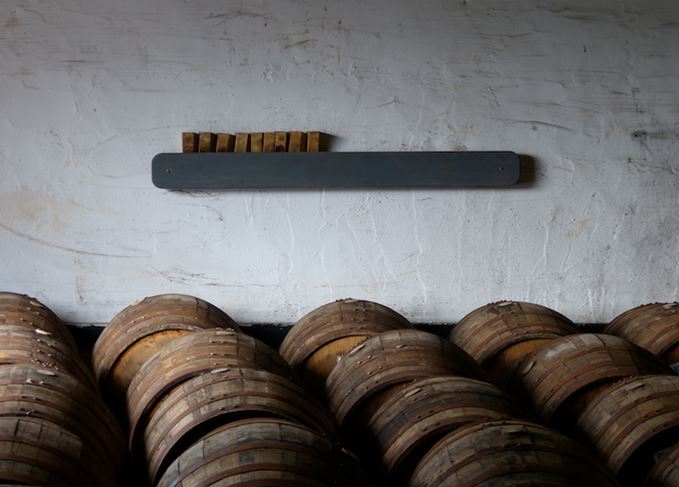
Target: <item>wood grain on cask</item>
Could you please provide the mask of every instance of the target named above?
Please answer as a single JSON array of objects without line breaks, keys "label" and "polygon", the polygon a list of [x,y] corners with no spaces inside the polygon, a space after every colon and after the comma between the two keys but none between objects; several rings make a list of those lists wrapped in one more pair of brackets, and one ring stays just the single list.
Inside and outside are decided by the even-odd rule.
[{"label": "wood grain on cask", "polygon": [[675,445],[659,453],[656,457],[658,458],[656,462],[645,481],[644,487],[675,487],[679,485],[679,440]]},{"label": "wood grain on cask", "polygon": [[579,332],[569,319],[553,310],[536,304],[516,301],[503,301],[482,306],[468,314],[454,326],[450,334],[450,340],[468,353],[488,371],[498,385],[511,388],[510,380],[515,370],[524,358],[553,339]]},{"label": "wood grain on cask", "polygon": [[296,371],[311,391],[321,392],[324,387],[327,377],[340,359],[358,344],[367,338],[385,331],[404,328],[412,328],[411,324],[402,316],[393,310],[378,303],[363,300],[345,299],[320,306],[302,317],[290,330],[280,346],[280,353]]},{"label": "wood grain on cask", "polygon": [[325,487],[332,484],[333,476],[332,443],[315,431],[304,426],[283,419],[263,419],[257,418],[238,421],[221,427],[211,432],[179,455],[163,474],[158,483],[157,487],[196,487],[216,484],[220,485],[261,486],[312,486]]},{"label": "wood grain on cask", "polygon": [[193,443],[208,430],[244,417],[276,417],[296,422],[311,428],[324,436],[332,437],[336,432],[333,422],[321,406],[310,398],[301,387],[282,377],[267,371],[233,367],[209,372],[182,383],[161,399],[151,413],[144,434],[144,448],[151,481],[178,455],[183,447]]},{"label": "wood grain on cask", "polygon": [[0,326],[12,325],[13,326],[22,326],[34,330],[39,330],[39,334],[45,334],[50,335],[68,345],[73,351],[77,351],[78,348],[72,335],[61,320],[46,306],[34,298],[21,294],[9,292],[0,292]]},{"label": "wood grain on cask", "polygon": [[430,487],[449,486],[462,487],[485,486],[568,486],[613,487],[617,485],[610,473],[596,460],[596,456],[585,448],[557,432],[536,424],[517,420],[478,423],[463,426],[446,436],[433,446],[418,465],[408,485],[412,487]]},{"label": "wood grain on cask", "polygon": [[[575,421],[582,405],[575,411],[568,407],[578,401],[580,395],[587,392],[591,387],[613,382],[619,379],[630,376],[671,373],[669,367],[647,351],[621,338],[609,335],[588,333],[567,336],[554,340],[529,356],[517,370],[517,379],[535,409],[545,421],[554,421],[558,423],[571,424]],[[595,396],[586,399],[593,400]]]},{"label": "wood grain on cask", "polygon": [[19,364],[0,367],[0,417],[14,417],[27,415],[60,426],[79,438],[83,445],[91,455],[101,473],[102,485],[117,485],[126,463],[126,449],[124,440],[116,422],[99,397],[91,389],[69,374],[48,369],[40,369],[30,365]]},{"label": "wood grain on cask", "polygon": [[[327,378],[326,386],[330,409],[341,424],[352,414],[365,407],[366,402],[378,394],[383,394],[395,386],[407,384],[413,380],[441,375],[456,375],[481,379],[485,378],[485,374],[474,360],[466,352],[440,337],[419,330],[405,329],[388,331],[368,339],[356,347],[342,358]],[[386,401],[390,395],[384,395],[379,402]],[[364,411],[357,413],[370,415],[371,411]],[[380,404],[372,404],[371,410]]]},{"label": "wood grain on cask", "polygon": [[130,384],[127,397],[127,408],[130,425],[129,445],[134,449],[138,447],[151,412],[162,398],[175,388],[190,379],[217,369],[238,367],[262,369],[290,379],[293,375],[291,369],[278,353],[267,345],[247,335],[230,330],[214,329],[199,331],[177,339],[164,346],[143,365]]},{"label": "wood grain on cask", "polygon": [[628,378],[612,386],[590,403],[582,413],[577,424],[580,431],[587,436],[605,460],[610,470],[615,473],[623,485],[636,486],[641,485],[653,466],[655,455],[667,448],[679,443],[679,375],[651,375],[643,377]]},{"label": "wood grain on cask", "polygon": [[69,373],[79,379],[94,390],[98,390],[93,376],[90,370],[71,346],[45,331],[28,327],[4,324],[0,324],[0,365],[24,363],[33,365],[40,368],[49,368]]},{"label": "wood grain on cask", "polygon": [[622,337],[658,356],[670,364],[676,364],[679,368],[679,302],[671,303],[656,303],[643,305],[629,310],[618,316],[607,325],[603,332]]},{"label": "wood grain on cask", "polygon": [[[414,381],[380,406],[370,420],[367,430],[368,436],[373,440],[383,468],[392,480],[407,478],[417,462],[433,443],[460,426],[470,423],[525,417],[525,415],[509,397],[494,385],[470,378],[453,376],[438,376]],[[365,441],[365,437],[358,440]]]},{"label": "wood grain on cask", "polygon": [[192,296],[176,294],[164,294],[145,298],[127,307],[115,316],[102,332],[95,344],[92,353],[92,362],[96,377],[105,398],[118,414],[124,416],[126,392],[131,380],[143,364],[163,346],[176,339],[198,330],[213,328],[223,328],[238,329],[237,324],[225,313],[208,302]]}]

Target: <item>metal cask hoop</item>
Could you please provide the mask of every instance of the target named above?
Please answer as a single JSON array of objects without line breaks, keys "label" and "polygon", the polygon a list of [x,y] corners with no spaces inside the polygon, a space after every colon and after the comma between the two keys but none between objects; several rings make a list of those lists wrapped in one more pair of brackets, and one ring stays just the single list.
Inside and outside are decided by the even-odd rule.
[{"label": "metal cask hoop", "polygon": [[92,361],[95,374],[105,396],[119,409],[123,409],[126,391],[132,379],[143,363],[163,346],[175,339],[198,330],[216,328],[238,329],[237,324],[225,313],[208,302],[192,296],[176,294],[164,294],[146,298],[126,308],[115,316],[102,332],[94,346],[92,354]]},{"label": "metal cask hoop", "polygon": [[554,340],[527,358],[517,371],[518,379],[537,412],[546,420],[574,420],[578,418],[567,418],[568,414],[561,414],[558,409],[565,405],[567,401],[572,402],[590,387],[630,376],[656,374],[671,374],[669,367],[652,354],[621,338],[608,335],[587,333],[567,336]]},{"label": "metal cask hoop", "polygon": [[263,369],[287,378],[292,377],[292,372],[287,364],[277,352],[262,342],[242,333],[229,330],[214,329],[199,331],[175,340],[165,346],[145,363],[133,379],[128,390],[127,398],[128,416],[130,420],[130,446],[135,448],[145,427],[150,412],[162,398],[173,389],[189,379],[217,369],[236,367],[245,367]]},{"label": "metal cask hoop", "polygon": [[479,485],[585,485],[595,487],[613,487],[617,484],[605,468],[594,460],[591,453],[568,438],[542,426],[524,421],[513,420],[479,423],[463,426],[446,436],[433,446],[417,466],[409,484],[414,487],[437,487],[443,485],[453,485],[461,487],[471,487]]},{"label": "metal cask hoop", "polygon": [[221,427],[211,432],[178,456],[159,480],[157,487],[194,487],[220,482],[220,485],[248,485],[287,486],[291,485],[326,486],[331,481],[333,468],[331,443],[315,431],[301,425],[283,419],[245,419]]},{"label": "metal cask hoop", "polygon": [[327,377],[338,360],[364,339],[389,330],[413,327],[403,316],[393,310],[378,303],[363,300],[345,299],[326,304],[303,316],[291,329],[280,346],[280,353],[302,377],[311,390],[322,388]]},{"label": "metal cask hoop", "polygon": [[484,378],[485,374],[474,360],[462,350],[444,339],[426,332],[415,330],[395,330],[380,334],[367,340],[347,354],[337,365],[327,379],[326,386],[330,407],[340,424],[356,409],[370,398],[392,386],[409,382],[416,379],[441,375],[459,375],[474,378]]},{"label": "metal cask hoop", "polygon": [[492,384],[464,377],[450,376],[441,376],[417,380],[411,383],[397,395],[388,400],[375,412],[368,426],[368,432],[381,456],[382,465],[387,472],[396,478],[403,478],[424,453],[423,448],[455,429],[465,424],[477,422],[516,418],[524,416],[509,397]]},{"label": "metal cask hoop", "polygon": [[272,416],[297,422],[305,425],[325,436],[333,437],[335,428],[333,422],[321,407],[307,396],[301,387],[275,374],[260,370],[240,368],[233,368],[225,371],[212,372],[191,379],[175,388],[158,403],[152,412],[144,434],[144,446],[149,472],[149,478],[153,481],[177,455],[176,450],[183,445],[194,443],[191,439],[202,434],[206,426],[213,430],[217,422],[225,424],[244,417],[256,416],[267,417]]},{"label": "metal cask hoop", "polygon": [[605,328],[604,332],[622,337],[637,345],[662,358],[671,364],[679,363],[679,302],[671,303],[656,303],[643,305],[627,311],[617,317]]},{"label": "metal cask hoop", "polygon": [[582,413],[578,422],[578,427],[590,440],[605,459],[610,469],[619,476],[620,480],[629,485],[640,485],[652,467],[654,455],[669,446],[676,444],[679,437],[679,375],[654,375],[627,379],[612,386],[591,403]]}]

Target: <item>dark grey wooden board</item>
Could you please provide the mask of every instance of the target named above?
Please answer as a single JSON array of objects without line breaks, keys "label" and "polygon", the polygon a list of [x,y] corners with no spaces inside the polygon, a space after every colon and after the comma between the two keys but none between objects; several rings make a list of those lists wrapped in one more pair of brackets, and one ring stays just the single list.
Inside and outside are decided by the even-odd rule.
[{"label": "dark grey wooden board", "polygon": [[281,152],[265,153],[205,153],[159,154],[154,157],[152,163],[152,179],[155,186],[165,189],[176,190],[335,188],[341,189],[362,188],[432,188],[495,187],[512,185],[518,182],[520,174],[519,158],[514,152],[332,152],[298,153]]}]

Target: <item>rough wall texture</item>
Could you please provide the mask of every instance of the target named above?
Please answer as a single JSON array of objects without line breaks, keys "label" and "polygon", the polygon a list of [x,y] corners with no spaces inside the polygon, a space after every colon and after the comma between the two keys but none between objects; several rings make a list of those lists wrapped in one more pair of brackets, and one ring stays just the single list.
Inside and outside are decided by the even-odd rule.
[{"label": "rough wall texture", "polygon": [[[0,288],[36,294],[69,321],[104,322],[135,299],[160,292],[187,292],[212,300],[242,322],[290,322],[326,300],[349,296],[373,299],[391,305],[415,321],[455,321],[475,307],[502,298],[530,300],[553,307],[579,321],[605,321],[636,303],[679,298],[679,161],[679,5],[676,1],[398,0],[322,2],[311,0],[4,0],[0,6]],[[337,135],[335,150],[510,150],[534,156],[538,170],[533,186],[504,190],[306,192],[262,191],[191,194],[165,192],[151,187],[150,160],[155,153],[178,151],[182,129],[219,131],[320,130]]]}]

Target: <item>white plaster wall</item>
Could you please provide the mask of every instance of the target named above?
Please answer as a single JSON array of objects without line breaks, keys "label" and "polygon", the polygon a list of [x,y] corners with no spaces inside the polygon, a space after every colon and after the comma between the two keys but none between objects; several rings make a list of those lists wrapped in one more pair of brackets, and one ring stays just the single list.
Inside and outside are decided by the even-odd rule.
[{"label": "white plaster wall", "polygon": [[[146,295],[169,291],[195,294],[222,306],[238,320],[249,322],[292,322],[311,308],[335,298],[351,296],[379,300],[418,322],[456,321],[472,309],[493,300],[513,297],[554,307],[577,321],[600,322],[642,302],[679,299],[679,161],[679,4],[674,0],[625,1],[449,0],[316,1],[312,0],[3,0],[0,13],[0,289],[24,291],[42,299],[66,319],[77,322],[106,322],[126,304]],[[338,136],[337,150],[510,150],[534,156],[539,169],[534,186],[505,190],[391,191],[242,191],[223,193],[185,194],[158,190],[151,185],[150,162],[155,153],[178,151],[182,130],[256,131],[318,129]]]}]

